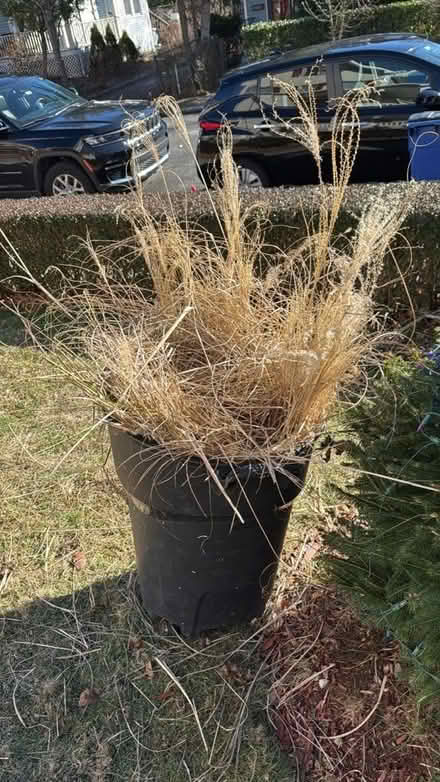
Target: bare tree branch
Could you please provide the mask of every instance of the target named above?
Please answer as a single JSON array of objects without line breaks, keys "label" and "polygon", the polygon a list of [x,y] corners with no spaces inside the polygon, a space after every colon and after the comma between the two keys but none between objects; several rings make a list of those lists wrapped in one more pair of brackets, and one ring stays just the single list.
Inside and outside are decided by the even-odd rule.
[{"label": "bare tree branch", "polygon": [[366,9],[371,5],[367,0],[304,0],[303,6],[306,13],[316,20],[327,25],[329,30],[329,36],[332,41],[341,39],[349,30],[353,22],[353,12]]}]

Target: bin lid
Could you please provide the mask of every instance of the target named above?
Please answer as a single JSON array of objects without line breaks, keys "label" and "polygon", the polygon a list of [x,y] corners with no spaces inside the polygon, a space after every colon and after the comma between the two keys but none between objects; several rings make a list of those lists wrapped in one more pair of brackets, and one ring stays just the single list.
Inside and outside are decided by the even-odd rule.
[{"label": "bin lid", "polygon": [[416,113],[411,115],[408,120],[408,126],[413,128],[416,127],[422,127],[426,125],[433,126],[440,125],[440,111],[424,111],[426,112]]}]

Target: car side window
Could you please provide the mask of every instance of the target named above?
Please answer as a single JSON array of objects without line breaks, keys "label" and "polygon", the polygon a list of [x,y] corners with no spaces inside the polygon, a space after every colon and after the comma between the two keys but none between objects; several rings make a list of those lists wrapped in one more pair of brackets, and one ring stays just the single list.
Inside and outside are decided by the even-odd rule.
[{"label": "car side window", "polygon": [[283,84],[293,85],[302,96],[307,97],[311,85],[315,96],[315,99],[318,104],[326,104],[328,101],[328,88],[326,66],[322,63],[317,63],[312,65],[301,65],[282,72],[275,71],[260,79],[260,99],[265,103],[277,108],[284,107],[290,107],[293,105],[291,96],[289,96],[288,90],[284,89]]},{"label": "car side window", "polygon": [[259,110],[259,104],[255,96],[256,95],[243,95],[242,97],[238,98],[233,108],[234,113],[242,113],[254,111]]},{"label": "car side window", "polygon": [[373,90],[369,97],[370,100],[377,101],[384,105],[409,104],[415,104],[421,87],[429,86],[430,77],[429,73],[412,62],[403,58],[387,58],[370,56],[363,58],[353,57],[338,64],[343,94],[354,89],[360,89],[371,86]]},{"label": "car side window", "polygon": [[238,86],[236,92],[237,95],[245,94],[249,94],[256,95],[257,89],[257,81],[254,77],[253,79],[246,81],[241,82]]}]

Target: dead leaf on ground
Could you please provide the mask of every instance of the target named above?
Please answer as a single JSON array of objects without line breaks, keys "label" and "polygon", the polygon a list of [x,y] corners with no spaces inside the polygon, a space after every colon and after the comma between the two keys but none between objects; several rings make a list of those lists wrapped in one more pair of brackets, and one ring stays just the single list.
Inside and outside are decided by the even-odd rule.
[{"label": "dead leaf on ground", "polygon": [[228,680],[233,682],[236,684],[241,685],[252,679],[252,672],[241,669],[238,665],[234,663],[228,662],[220,667],[219,671],[222,676]]},{"label": "dead leaf on ground", "polygon": [[75,570],[80,570],[84,569],[87,563],[86,557],[84,551],[75,551],[72,556],[72,560],[71,561],[72,565]]},{"label": "dead leaf on ground", "polygon": [[138,650],[143,648],[144,644],[143,640],[139,638],[130,638],[128,642],[128,649],[131,650]]},{"label": "dead leaf on ground", "polygon": [[263,723],[260,723],[256,726],[255,731],[255,742],[258,744],[264,744],[266,740],[266,729]]},{"label": "dead leaf on ground", "polygon": [[145,662],[144,667],[144,673],[145,677],[149,680],[152,680],[154,675],[152,664],[151,660],[149,659]]},{"label": "dead leaf on ground", "polygon": [[87,688],[81,692],[79,699],[79,707],[85,707],[95,704],[99,698],[99,692],[94,688]]},{"label": "dead leaf on ground", "polygon": [[161,702],[165,702],[175,696],[176,692],[176,688],[172,685],[170,688],[164,691],[159,695],[159,699]]}]

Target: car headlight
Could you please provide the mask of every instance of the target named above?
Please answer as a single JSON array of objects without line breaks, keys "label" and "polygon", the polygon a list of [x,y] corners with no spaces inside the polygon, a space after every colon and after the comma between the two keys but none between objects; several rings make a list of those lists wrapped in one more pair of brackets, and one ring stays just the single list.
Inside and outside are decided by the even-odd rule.
[{"label": "car headlight", "polygon": [[95,136],[88,136],[83,139],[83,141],[87,144],[91,146],[96,146],[98,145],[107,143],[108,139],[103,135],[97,135]]}]

